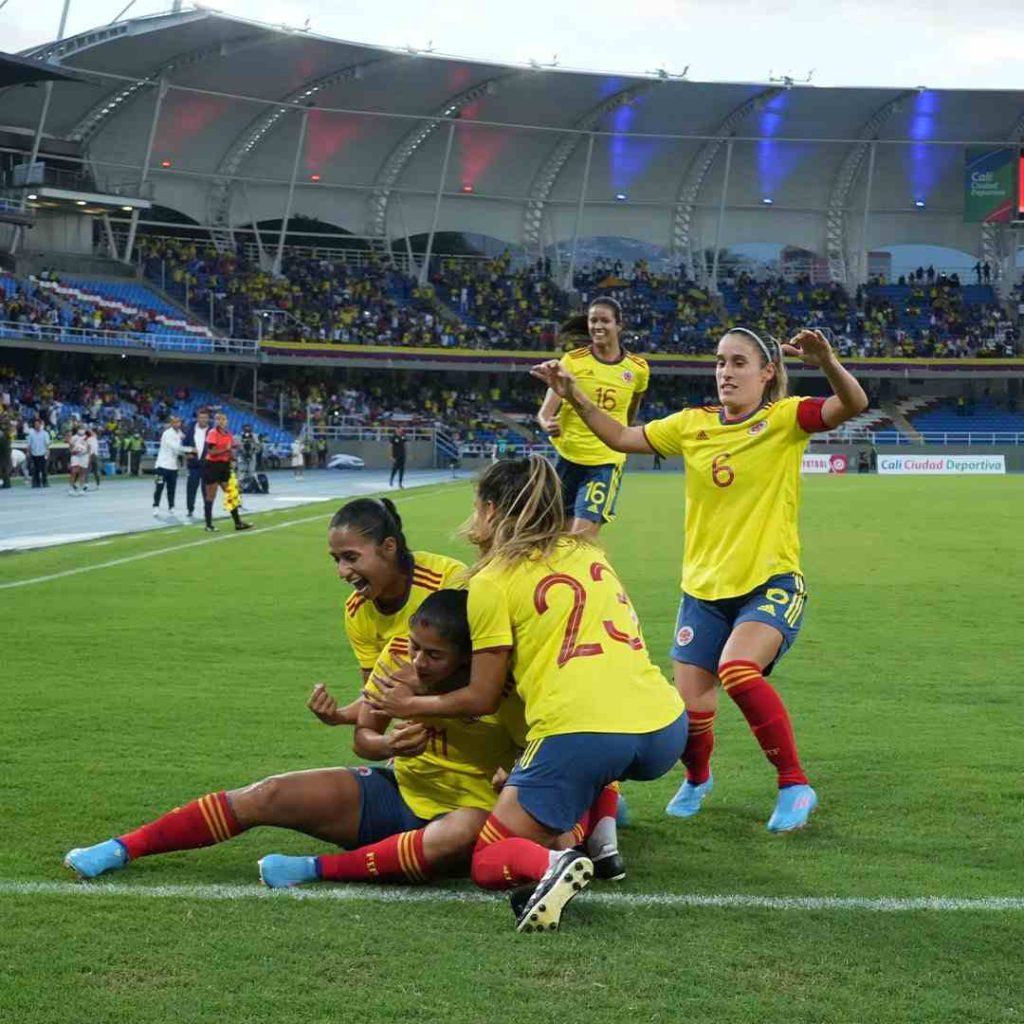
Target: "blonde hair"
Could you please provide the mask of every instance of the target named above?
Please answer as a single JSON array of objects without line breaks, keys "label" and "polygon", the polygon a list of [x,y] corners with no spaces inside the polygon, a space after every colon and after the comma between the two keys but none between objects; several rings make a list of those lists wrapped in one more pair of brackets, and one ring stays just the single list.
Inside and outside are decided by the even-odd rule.
[{"label": "blonde hair", "polygon": [[530,558],[548,558],[562,538],[573,538],[567,533],[561,483],[553,466],[544,456],[533,454],[526,458],[496,462],[483,472],[477,483],[476,491],[479,501],[493,504],[495,511],[491,534],[485,536],[475,527],[476,516],[463,527],[462,534],[467,540],[484,549],[483,556],[468,570],[471,577],[496,561],[511,565]]},{"label": "blonde hair", "polygon": [[788,395],[788,375],[783,358],[781,344],[774,336],[766,335],[766,340],[749,328],[734,326],[727,331],[725,336],[736,334],[742,337],[752,345],[759,355],[762,367],[772,364],[775,373],[765,386],[762,397],[763,402],[776,403]]}]

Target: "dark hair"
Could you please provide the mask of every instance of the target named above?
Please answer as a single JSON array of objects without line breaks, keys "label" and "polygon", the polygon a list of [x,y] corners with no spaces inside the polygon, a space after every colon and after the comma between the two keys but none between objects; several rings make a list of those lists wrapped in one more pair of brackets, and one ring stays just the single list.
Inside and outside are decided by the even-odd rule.
[{"label": "dark hair", "polygon": [[586,314],[580,313],[567,318],[559,325],[557,333],[557,341],[564,344],[570,342],[574,343],[580,341],[587,342],[589,338],[588,320]]},{"label": "dark hair", "polygon": [[588,311],[595,306],[604,306],[610,308],[613,313],[615,322],[621,326],[623,320],[622,307],[618,300],[609,296],[599,296],[590,301],[588,305]]},{"label": "dark hair", "polygon": [[330,519],[329,530],[342,529],[351,529],[378,545],[390,537],[397,541],[397,555],[400,564],[408,566],[412,564],[412,556],[403,532],[401,518],[391,499],[357,498],[343,505]]},{"label": "dark hair", "polygon": [[468,592],[464,590],[442,589],[427,596],[410,618],[409,623],[410,627],[421,626],[434,629],[442,639],[453,645],[460,655],[467,657],[472,654],[472,643],[467,610]]}]

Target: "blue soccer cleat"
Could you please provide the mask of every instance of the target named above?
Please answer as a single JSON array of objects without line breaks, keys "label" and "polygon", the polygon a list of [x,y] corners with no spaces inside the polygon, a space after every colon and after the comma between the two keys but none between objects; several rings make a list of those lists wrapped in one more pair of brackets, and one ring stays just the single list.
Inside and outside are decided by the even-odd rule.
[{"label": "blue soccer cleat", "polygon": [[258,862],[259,873],[261,882],[270,888],[288,888],[318,880],[319,876],[315,857],[307,856],[267,855]]},{"label": "blue soccer cleat", "polygon": [[618,828],[625,828],[629,826],[631,821],[631,816],[628,805],[623,794],[620,791],[617,803],[616,816],[616,824]]},{"label": "blue soccer cleat", "polygon": [[780,790],[774,810],[767,824],[767,829],[772,832],[786,832],[800,829],[805,826],[811,813],[817,807],[818,799],[813,788],[805,783],[786,787]]},{"label": "blue soccer cleat", "polygon": [[106,872],[123,868],[129,861],[128,853],[124,846],[114,838],[92,846],[74,849],[68,852],[64,859],[64,865],[72,870],[82,879],[92,879]]},{"label": "blue soccer cleat", "polygon": [[671,816],[683,818],[688,818],[694,816],[700,811],[704,799],[713,789],[713,778],[710,774],[708,778],[704,783],[695,785],[686,780],[682,785],[666,807],[666,813]]}]

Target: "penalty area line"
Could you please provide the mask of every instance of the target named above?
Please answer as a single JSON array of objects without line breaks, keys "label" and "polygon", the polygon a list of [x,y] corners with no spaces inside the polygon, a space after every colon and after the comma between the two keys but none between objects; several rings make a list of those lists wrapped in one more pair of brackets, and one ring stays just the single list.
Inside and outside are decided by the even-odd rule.
[{"label": "penalty area line", "polygon": [[[471,903],[494,902],[501,896],[471,890],[390,888],[359,885],[344,887],[311,887],[272,891],[260,885],[198,884],[129,885],[106,882],[64,882],[0,880],[0,896],[70,896],[74,897],[184,899],[210,901],[264,900],[271,899],[299,901],[413,903]],[[1024,897],[987,897],[967,898],[945,897],[778,897],[738,894],[611,893],[591,890],[582,898],[598,905],[629,908],[644,907],[697,908],[785,911],[854,911],[878,913],[936,912],[1024,912]]]},{"label": "penalty area line", "polygon": [[[237,539],[240,533],[232,529],[221,535],[138,553],[120,558],[36,577],[0,583],[0,591],[62,579],[101,569],[110,568],[201,546]],[[273,531],[324,520],[325,516],[321,513],[267,526],[257,526],[254,532],[245,531],[245,536],[251,540]],[[403,505],[420,498],[432,496],[441,488],[433,484],[430,490],[410,495],[402,499]],[[375,495],[364,495],[356,497],[371,497]],[[260,512],[255,515],[263,515],[267,512]],[[333,500],[327,497],[324,502]]]}]

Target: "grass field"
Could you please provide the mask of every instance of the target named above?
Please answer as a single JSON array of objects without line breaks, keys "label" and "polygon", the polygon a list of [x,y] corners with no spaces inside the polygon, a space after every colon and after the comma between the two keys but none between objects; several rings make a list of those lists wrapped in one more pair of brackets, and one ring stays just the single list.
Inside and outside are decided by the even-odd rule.
[{"label": "grass field", "polygon": [[[265,852],[316,852],[320,844],[288,833],[259,829],[215,848],[143,860],[100,884],[71,887],[60,861],[68,847],[99,841],[204,793],[289,769],[353,762],[348,734],[321,726],[303,707],[314,680],[354,695],[357,673],[340,624],[343,595],[324,547],[327,506],[266,515],[252,533],[202,542],[203,534],[183,529],[0,558],[0,763],[0,958],[0,1020],[21,1022],[296,1021],[592,1022],[702,1020],[720,1022],[1020,1021],[1024,1015],[1019,963],[1024,940],[1021,611],[1024,606],[1024,478],[826,478],[805,481],[804,559],[811,597],[800,640],[773,677],[790,706],[804,762],[822,798],[805,832],[773,838],[763,828],[774,799],[772,776],[735,708],[722,705],[715,762],[716,789],[700,817],[680,823],[661,813],[679,778],[625,787],[634,823],[620,834],[630,879],[616,888],[594,886],[568,909],[559,935],[516,936],[504,901],[453,882],[438,890],[323,888],[312,898],[258,890],[254,862]],[[609,552],[630,590],[652,648],[663,667],[676,607],[681,539],[681,479],[647,474],[627,478],[618,523],[605,532]],[[399,503],[413,546],[469,555],[451,534],[470,506],[470,488],[461,484],[406,493]],[[699,896],[820,897],[815,903],[699,901]],[[936,902],[927,910],[897,901],[916,897],[991,901],[976,905]],[[228,626],[230,641],[203,628],[204,616]],[[96,569],[15,587],[8,585],[91,566]]]}]

